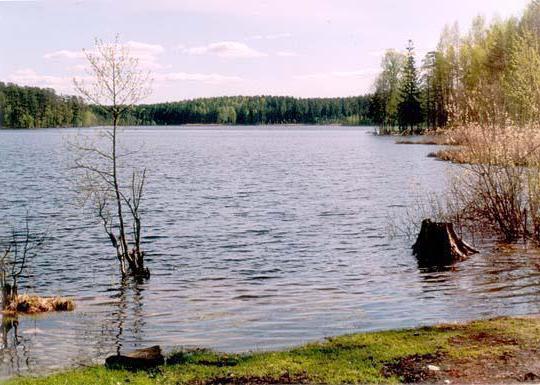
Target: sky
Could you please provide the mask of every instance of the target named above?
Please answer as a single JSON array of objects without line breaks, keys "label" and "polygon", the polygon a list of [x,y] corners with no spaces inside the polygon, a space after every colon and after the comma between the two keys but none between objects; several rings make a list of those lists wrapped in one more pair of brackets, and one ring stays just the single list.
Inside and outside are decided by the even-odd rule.
[{"label": "sky", "polygon": [[409,38],[413,40],[419,60],[428,51],[435,48],[444,25],[458,22],[462,31],[466,31],[475,16],[482,15],[489,20],[495,17],[520,16],[528,0],[273,0],[0,0],[0,81],[52,88],[63,94],[74,94],[73,79],[85,76],[82,48],[91,49],[95,38],[112,41],[117,34],[144,68],[153,72],[153,93],[145,102],[157,102],[226,95],[289,95],[299,97],[327,97],[360,95],[370,91],[379,69],[382,54],[388,49],[404,50]]}]

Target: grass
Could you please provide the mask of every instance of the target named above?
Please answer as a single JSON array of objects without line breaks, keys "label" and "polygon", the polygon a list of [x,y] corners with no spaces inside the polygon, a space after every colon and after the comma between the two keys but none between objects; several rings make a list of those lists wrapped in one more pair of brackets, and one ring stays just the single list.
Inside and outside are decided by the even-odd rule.
[{"label": "grass", "polygon": [[450,149],[443,149],[430,155],[442,160],[465,164],[482,164],[524,166],[538,166],[540,154],[540,127],[535,126],[527,127],[515,127],[511,126],[499,127],[487,127],[475,125],[463,127],[457,127],[439,136],[439,144],[455,145],[461,147]]},{"label": "grass", "polygon": [[75,309],[75,304],[73,300],[67,298],[57,297],[39,297],[41,296],[23,294],[18,296],[8,304],[8,306],[4,309],[4,313],[13,314],[21,313],[28,314],[33,314],[56,311],[71,311]]},{"label": "grass", "polygon": [[[493,369],[502,357],[517,356],[521,352],[522,359],[536,359],[532,353],[540,341],[540,318],[499,318],[468,323],[410,329],[356,334],[330,338],[323,342],[313,343],[286,351],[242,354],[221,354],[206,350],[178,351],[169,356],[166,365],[153,372],[134,372],[107,369],[101,366],[72,370],[44,377],[22,377],[8,381],[6,385],[76,385],[107,384],[113,385],[128,384],[132,385],[233,384],[300,383],[353,384],[360,383],[396,383],[414,380],[435,380],[445,378],[454,378],[459,375],[459,368],[473,363],[486,362],[490,369],[476,367],[477,375],[485,377],[490,372],[492,380],[497,378]],[[427,368],[427,363],[451,367],[451,371],[442,371],[432,375]],[[513,373],[519,377],[526,373]],[[513,363],[512,368],[522,367]]]}]

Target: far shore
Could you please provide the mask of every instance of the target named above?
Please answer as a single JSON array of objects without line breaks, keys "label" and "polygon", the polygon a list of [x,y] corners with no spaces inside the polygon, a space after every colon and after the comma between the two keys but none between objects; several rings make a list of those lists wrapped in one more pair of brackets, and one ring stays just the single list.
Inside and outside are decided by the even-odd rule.
[{"label": "far shore", "polygon": [[[336,127],[365,128],[375,127],[375,125],[354,125],[338,123],[279,123],[257,124],[230,124],[210,123],[206,124],[200,123],[171,124],[163,125],[133,125],[125,124],[118,126],[122,128],[131,127],[211,127],[221,127],[219,128],[231,127],[235,128],[242,127],[306,127],[325,127],[323,126]],[[104,125],[96,125],[94,126],[85,126],[75,127],[71,126],[61,127],[34,127],[30,128],[14,127],[4,127],[0,126],[0,131],[5,130],[18,130],[22,131],[29,130],[67,129],[106,128],[110,126]]]}]

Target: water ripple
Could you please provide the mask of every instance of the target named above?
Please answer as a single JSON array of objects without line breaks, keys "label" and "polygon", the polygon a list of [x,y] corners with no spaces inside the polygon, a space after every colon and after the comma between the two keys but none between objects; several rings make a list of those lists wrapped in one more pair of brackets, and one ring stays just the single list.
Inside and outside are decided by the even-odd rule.
[{"label": "water ripple", "polygon": [[[311,128],[275,130],[258,127],[245,130],[162,128],[125,129],[122,135],[126,145],[143,146],[141,158],[150,172],[144,211],[145,247],[153,277],[144,284],[119,282],[115,257],[93,216],[77,207],[64,144],[77,130],[0,130],[0,210],[5,218],[22,219],[27,207],[41,227],[49,229],[51,237],[46,249],[33,263],[24,283],[31,291],[46,295],[64,294],[77,298],[79,306],[75,312],[20,318],[18,325],[4,321],[3,334],[6,345],[0,352],[0,377],[25,372],[39,373],[63,366],[99,362],[109,353],[158,343],[168,351],[178,346],[202,346],[228,351],[280,348],[341,333],[398,327],[494,315],[538,313],[540,309],[540,253],[508,248],[477,254],[451,271],[430,271],[419,267],[410,252],[410,241],[385,237],[389,214],[413,206],[419,190],[436,191],[444,185],[447,164],[425,157],[435,148],[428,146],[397,146],[392,138],[373,137],[365,129]],[[0,231],[5,231],[8,224],[1,222]]]}]

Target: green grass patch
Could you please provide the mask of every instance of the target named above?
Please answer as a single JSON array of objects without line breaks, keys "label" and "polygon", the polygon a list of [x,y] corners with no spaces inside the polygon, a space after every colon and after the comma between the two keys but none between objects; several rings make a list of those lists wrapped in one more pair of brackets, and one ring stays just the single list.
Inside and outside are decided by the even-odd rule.
[{"label": "green grass patch", "polygon": [[8,381],[7,385],[89,385],[93,384],[128,385],[174,385],[191,384],[196,385],[211,384],[316,383],[339,384],[374,383],[398,383],[404,380],[403,375],[388,373],[385,367],[398,364],[408,357],[435,355],[454,362],[463,362],[481,357],[486,358],[508,352],[528,349],[540,342],[540,321],[535,318],[498,318],[491,320],[476,321],[467,324],[445,325],[412,329],[365,333],[342,336],[284,351],[241,354],[222,354],[207,350],[177,351],[168,356],[167,364],[152,372],[132,372],[96,367],[72,370],[44,377],[21,377]]}]

